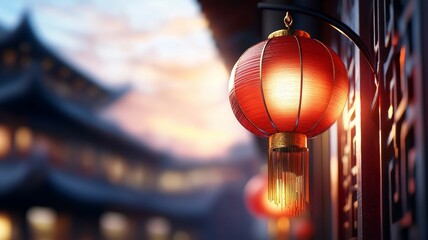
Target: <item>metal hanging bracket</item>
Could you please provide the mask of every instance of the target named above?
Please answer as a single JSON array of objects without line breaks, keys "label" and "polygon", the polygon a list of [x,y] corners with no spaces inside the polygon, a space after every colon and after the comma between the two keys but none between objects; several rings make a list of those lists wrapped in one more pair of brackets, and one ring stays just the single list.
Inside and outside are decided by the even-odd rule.
[{"label": "metal hanging bracket", "polygon": [[356,45],[361,52],[363,56],[366,60],[373,73],[376,74],[374,57],[371,55],[369,50],[362,40],[360,36],[356,33],[347,25],[338,19],[335,18],[316,11],[312,9],[288,4],[282,4],[268,3],[262,2],[258,4],[258,8],[262,9],[280,11],[289,11],[303,14],[311,16],[322,20],[326,22],[330,26],[340,33],[346,37]]}]

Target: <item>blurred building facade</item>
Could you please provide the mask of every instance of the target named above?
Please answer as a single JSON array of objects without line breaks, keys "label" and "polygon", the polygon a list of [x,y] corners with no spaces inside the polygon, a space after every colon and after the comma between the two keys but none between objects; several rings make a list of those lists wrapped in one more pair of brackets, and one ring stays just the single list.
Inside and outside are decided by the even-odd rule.
[{"label": "blurred building facade", "polygon": [[127,89],[112,90],[104,87],[69,64],[39,40],[31,25],[31,19],[27,14],[16,29],[4,35],[0,41],[0,239],[173,239],[177,240],[198,239],[252,239],[252,231],[248,231],[253,223],[243,204],[242,192],[243,186],[257,165],[247,161],[238,161],[231,163],[191,164],[176,164],[166,154],[153,151],[112,124],[98,117],[98,111],[118,99]]}]

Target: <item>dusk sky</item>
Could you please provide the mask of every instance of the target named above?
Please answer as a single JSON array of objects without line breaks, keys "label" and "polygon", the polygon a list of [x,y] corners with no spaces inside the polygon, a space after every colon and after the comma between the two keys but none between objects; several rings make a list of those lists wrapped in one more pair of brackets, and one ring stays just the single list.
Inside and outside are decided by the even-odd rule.
[{"label": "dusk sky", "polygon": [[122,86],[128,84],[133,87],[129,93],[100,114],[104,118],[116,122],[129,132],[137,136],[154,149],[171,151],[175,156],[202,160],[227,157],[231,148],[239,144],[249,150],[241,153],[241,157],[251,156],[255,152],[250,136],[234,117],[229,105],[227,83],[229,74],[220,57],[209,29],[208,24],[195,0],[160,0],[152,1],[130,0],[125,1],[113,0],[64,0],[60,1],[54,0],[24,1],[20,0],[0,0],[0,26],[11,31],[19,21],[21,15],[25,10],[31,13],[31,20],[41,40],[74,65],[103,84],[112,87]]}]

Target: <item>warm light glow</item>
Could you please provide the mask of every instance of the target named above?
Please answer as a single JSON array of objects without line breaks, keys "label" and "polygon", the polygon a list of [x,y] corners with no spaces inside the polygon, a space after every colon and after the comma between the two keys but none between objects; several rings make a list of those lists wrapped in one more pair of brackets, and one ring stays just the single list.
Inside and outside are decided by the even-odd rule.
[{"label": "warm light glow", "polygon": [[278,231],[282,233],[286,233],[289,232],[290,228],[290,222],[289,218],[285,217],[282,217],[277,220],[277,227]]},{"label": "warm light glow", "polygon": [[[274,74],[269,75],[269,78],[265,78],[263,86],[264,94],[266,103],[268,109],[271,114],[272,120],[280,121],[281,117],[288,116],[286,117],[294,120],[289,123],[294,127],[295,123],[295,119],[297,119],[297,114],[299,106],[300,86],[300,74],[298,75],[294,73],[283,72],[279,71],[282,69],[274,69]],[[280,87],[282,86],[288,86],[286,87]]]},{"label": "warm light glow", "polygon": [[[288,209],[286,209],[277,204],[272,201],[269,200],[268,193],[268,189],[267,186],[263,192],[263,200],[262,202],[264,206],[268,211],[273,213],[276,215],[284,214],[284,213],[288,211]],[[278,191],[280,192],[279,189]]]},{"label": "warm light glow", "polygon": [[11,138],[10,133],[7,127],[5,126],[0,125],[0,157],[4,157],[5,156],[9,153],[11,146]]},{"label": "warm light glow", "polygon": [[[277,207],[282,208],[286,211],[293,212],[293,205],[298,205],[300,198],[304,197],[305,188],[304,183],[304,176],[297,176],[295,173],[288,172],[283,173],[285,181],[277,180],[276,183],[276,188],[275,192],[279,193],[278,200],[273,200],[279,203],[278,204]],[[280,199],[284,199],[283,202],[279,200]],[[307,199],[302,199],[303,202]]]},{"label": "warm light glow", "polygon": [[400,64],[401,69],[402,67],[401,71],[403,71],[400,73],[404,74],[404,70],[403,72],[404,69],[406,57],[406,46],[402,46],[400,50],[400,60],[399,58]]},{"label": "warm light glow", "polygon": [[286,217],[281,217],[277,219],[273,219],[269,220],[268,225],[268,232],[271,239],[288,239],[290,230],[290,220]]},{"label": "warm light glow", "polygon": [[203,186],[204,186],[206,178],[207,177],[204,170],[196,169],[195,169],[188,172],[187,175],[188,182],[192,189],[193,188],[199,188]]},{"label": "warm light glow", "polygon": [[187,232],[183,231],[176,231],[178,232],[174,233],[172,240],[191,240],[191,237],[190,236]]},{"label": "warm light glow", "polygon": [[146,226],[146,230],[148,234],[149,240],[164,240],[169,239],[169,236],[171,228],[169,222],[165,219],[160,217],[156,217],[149,220]]},{"label": "warm light glow", "polygon": [[0,240],[8,240],[12,239],[12,232],[13,228],[12,227],[12,223],[10,218],[9,215],[2,213],[0,213]]},{"label": "warm light glow", "polygon": [[101,216],[100,221],[100,225],[103,236],[107,239],[126,239],[127,237],[127,233],[129,229],[128,224],[128,222],[124,215],[114,212],[106,212]]},{"label": "warm light glow", "polygon": [[[339,182],[338,178],[339,174],[338,157],[337,141],[335,138],[331,137],[330,144],[330,177],[331,191],[331,196],[334,201],[337,201],[338,199],[337,193],[337,189]],[[336,136],[333,134],[337,132],[336,128],[332,134],[332,136]],[[333,127],[337,128],[337,125]],[[336,140],[331,140],[334,139]]]},{"label": "warm light glow", "polygon": [[388,118],[391,119],[392,119],[393,115],[393,107],[391,104],[388,109]]},{"label": "warm light glow", "polygon": [[159,187],[162,191],[169,192],[179,192],[187,190],[188,185],[187,184],[185,177],[182,172],[174,171],[165,171],[165,172],[161,174],[158,181]]},{"label": "warm light glow", "polygon": [[122,181],[126,171],[126,167],[124,161],[121,157],[115,156],[111,156],[108,161],[107,161],[105,166],[107,167],[107,176],[110,181],[116,184],[120,183]]},{"label": "warm light glow", "polygon": [[[339,170],[338,147],[338,138],[334,136],[338,136],[338,128],[336,122],[330,129],[330,140],[329,144],[330,148],[330,189],[331,205],[337,207],[339,199],[338,193],[339,185]],[[338,229],[338,216],[339,216],[338,212],[339,208],[331,208],[331,223],[333,236],[332,239],[337,239]]]},{"label": "warm light glow", "polygon": [[269,220],[268,223],[267,228],[269,237],[271,237],[268,239],[275,239],[277,234],[277,224],[275,220]]},{"label": "warm light glow", "polygon": [[31,131],[32,130],[27,127],[21,127],[17,129],[15,135],[15,143],[18,150],[22,153],[27,153],[30,149],[32,144],[33,138],[33,136]]},{"label": "warm light glow", "polygon": [[186,175],[187,185],[188,185],[193,189],[199,188],[204,189],[205,189],[211,186],[216,186],[220,184],[228,178],[230,174],[228,174],[228,172],[216,169],[196,169],[189,171]]},{"label": "warm light glow", "polygon": [[33,207],[28,210],[27,215],[27,220],[29,223],[33,231],[33,235],[41,237],[43,236],[47,238],[47,239],[51,239],[55,230],[56,221],[57,217],[56,213],[53,209],[45,207]]}]

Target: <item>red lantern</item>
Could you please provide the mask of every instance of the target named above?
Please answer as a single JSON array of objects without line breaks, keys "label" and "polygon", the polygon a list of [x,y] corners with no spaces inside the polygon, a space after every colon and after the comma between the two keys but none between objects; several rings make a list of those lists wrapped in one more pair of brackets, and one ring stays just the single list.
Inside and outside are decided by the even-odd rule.
[{"label": "red lantern", "polygon": [[[333,124],[341,113],[347,98],[349,86],[346,68],[335,52],[327,46],[319,41],[311,38],[309,34],[303,31],[287,29],[273,32],[267,40],[261,42],[248,49],[240,58],[232,69],[229,85],[229,98],[234,113],[240,123],[248,130],[256,135],[263,137],[269,137],[269,158],[268,165],[269,187],[269,199],[274,202],[297,213],[303,211],[309,199],[308,188],[308,160],[307,137],[312,138],[325,131]],[[291,25],[291,20],[286,17],[285,22]]]}]

